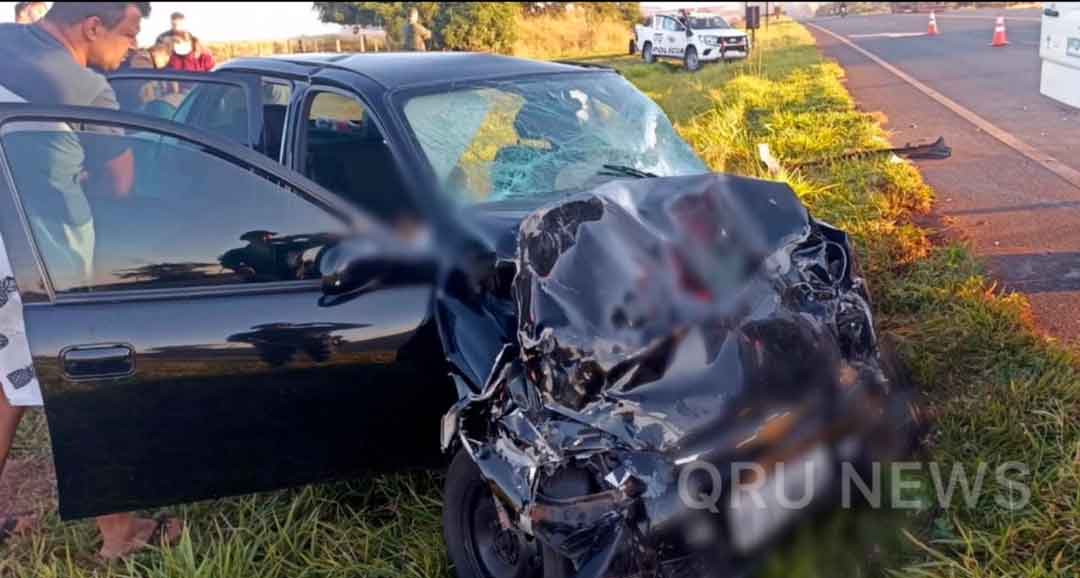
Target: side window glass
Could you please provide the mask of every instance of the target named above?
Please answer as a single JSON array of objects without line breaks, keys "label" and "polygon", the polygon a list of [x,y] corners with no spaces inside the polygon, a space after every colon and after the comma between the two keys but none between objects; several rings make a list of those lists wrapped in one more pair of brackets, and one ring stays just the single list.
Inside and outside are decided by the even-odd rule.
[{"label": "side window glass", "polygon": [[110,80],[122,111],[140,113],[202,129],[246,145],[251,142],[251,128],[249,124],[249,106],[247,96],[243,88],[234,84],[206,81],[195,82],[134,78],[115,78]]},{"label": "side window glass", "polygon": [[306,138],[303,144],[304,169],[307,176],[327,189],[334,192],[363,210],[388,223],[394,223],[402,219],[413,219],[417,215],[400,179],[390,150],[369,112],[358,99],[333,92],[318,92],[307,100]]},{"label": "side window glass", "polygon": [[146,131],[126,133],[116,126],[85,123],[75,128],[65,123],[13,122],[0,129],[0,141],[36,243],[57,293],[279,282],[318,278],[318,262],[325,250],[345,234],[346,225],[313,200],[247,166],[224,159],[214,151],[194,143]]}]

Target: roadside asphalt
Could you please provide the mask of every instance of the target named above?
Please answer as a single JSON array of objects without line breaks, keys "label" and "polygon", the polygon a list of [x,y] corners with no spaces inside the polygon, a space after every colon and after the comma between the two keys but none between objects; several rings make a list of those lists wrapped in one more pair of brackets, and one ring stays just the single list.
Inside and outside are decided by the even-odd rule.
[{"label": "roadside asphalt", "polygon": [[[818,26],[844,38],[918,80],[1014,138],[1076,170],[1080,170],[1080,110],[1056,102],[1039,94],[1039,11],[960,11],[937,14],[939,36],[916,35],[927,31],[928,14],[880,15],[814,19],[809,27],[824,54],[845,68],[848,88],[863,111],[883,111],[894,144],[931,141],[941,135],[954,150],[951,159],[916,162],[927,181],[937,192],[935,216],[947,235],[968,240],[994,277],[1009,289],[1022,292],[1029,298],[1037,325],[1049,335],[1066,342],[1080,343],[1080,188],[1027,157],[831,35],[814,28]],[[1005,15],[1009,47],[990,48],[995,17]]]}]

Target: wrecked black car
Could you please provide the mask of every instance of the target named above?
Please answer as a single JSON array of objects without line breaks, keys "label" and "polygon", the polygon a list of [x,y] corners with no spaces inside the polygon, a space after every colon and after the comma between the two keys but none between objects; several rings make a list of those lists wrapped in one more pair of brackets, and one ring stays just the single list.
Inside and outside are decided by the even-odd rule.
[{"label": "wrecked black car", "polygon": [[[813,489],[834,487],[836,463],[892,458],[906,449],[907,388],[875,334],[868,293],[846,234],[812,218],[786,184],[711,174],[655,104],[612,70],[473,54],[332,55],[234,60],[211,75],[132,71],[113,76],[123,111],[0,104],[0,227],[24,308],[27,339],[51,432],[62,516],[68,519],[363,475],[371,471],[451,464],[446,481],[445,536],[458,576],[721,576],[757,553],[804,512],[787,507],[741,508],[731,496],[743,476],[773,484],[779,463],[817,465],[796,481]],[[42,203],[54,186],[33,151],[58,139],[74,138],[89,152],[132,150],[137,171],[126,197],[88,197],[81,203]],[[164,94],[172,104],[166,119],[152,103]],[[77,185],[63,198],[81,200]]]},{"label": "wrecked black car", "polygon": [[[491,309],[493,318],[513,327],[481,387],[467,391],[444,420],[443,447],[461,448],[447,483],[446,536],[452,552],[476,551],[473,564],[484,564],[493,575],[519,576],[529,566],[546,576],[729,576],[734,561],[758,551],[800,513],[775,507],[733,507],[724,465],[753,462],[768,477],[776,463],[786,462],[798,486],[825,499],[840,460],[855,464],[902,457],[909,441],[908,389],[877,345],[867,291],[845,233],[812,219],[786,184],[714,175],[613,182],[533,211],[518,228],[514,253],[498,256],[491,275],[502,265],[513,270],[512,282],[490,292],[506,303]],[[493,534],[487,556],[475,540]],[[499,522],[496,530],[485,530],[485,515]],[[455,556],[459,568],[472,560]],[[479,296],[465,292],[465,303]]]}]

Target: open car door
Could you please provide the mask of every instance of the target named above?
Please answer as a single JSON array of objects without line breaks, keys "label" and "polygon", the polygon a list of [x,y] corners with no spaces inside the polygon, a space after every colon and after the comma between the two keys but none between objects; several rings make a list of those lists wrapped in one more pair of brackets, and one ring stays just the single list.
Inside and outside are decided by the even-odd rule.
[{"label": "open car door", "polygon": [[[324,257],[347,236],[369,236],[376,248],[389,231],[304,177],[239,144],[179,124],[115,111],[0,104],[0,226],[23,301],[28,340],[43,395],[53,448],[62,518],[79,518],[354,476],[371,469],[429,466],[438,460],[439,419],[455,395],[444,382],[443,359],[429,320],[433,287],[428,281],[377,285],[332,306],[321,300],[320,271]],[[137,174],[128,191],[94,187],[98,164],[133,150]]]}]

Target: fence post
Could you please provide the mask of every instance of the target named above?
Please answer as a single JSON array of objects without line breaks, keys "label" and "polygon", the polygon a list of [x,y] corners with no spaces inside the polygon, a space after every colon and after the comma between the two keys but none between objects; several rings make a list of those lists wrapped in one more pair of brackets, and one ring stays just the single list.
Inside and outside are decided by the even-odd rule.
[{"label": "fence post", "polygon": [[335,48],[336,52],[340,53],[341,51],[341,42],[340,38],[336,38],[338,39],[335,39]]},{"label": "fence post", "polygon": [[366,42],[366,34],[361,34],[360,39],[360,52],[363,52],[362,53],[367,51]]}]

